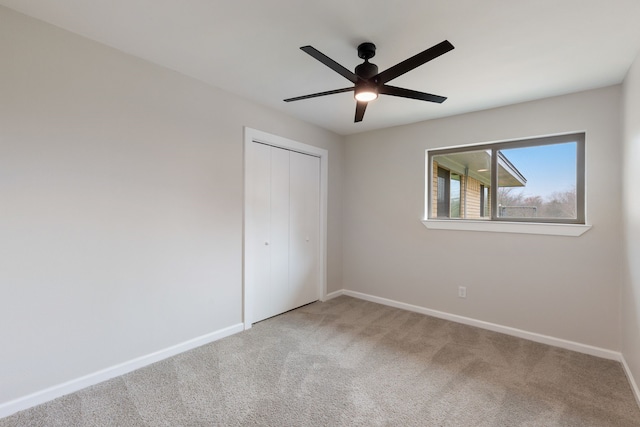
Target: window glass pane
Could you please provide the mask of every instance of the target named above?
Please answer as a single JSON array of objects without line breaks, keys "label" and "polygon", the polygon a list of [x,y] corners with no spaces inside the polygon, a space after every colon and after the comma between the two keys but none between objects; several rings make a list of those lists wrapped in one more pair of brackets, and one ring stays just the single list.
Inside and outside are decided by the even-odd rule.
[{"label": "window glass pane", "polygon": [[490,208],[489,191],[491,184],[491,150],[482,149],[472,151],[434,155],[432,159],[434,175],[432,201],[432,217],[441,217],[468,219],[479,219],[490,215]]},{"label": "window glass pane", "polygon": [[576,142],[517,148],[498,150],[498,216],[502,218],[574,219],[577,217],[576,193],[576,154],[577,146]]}]

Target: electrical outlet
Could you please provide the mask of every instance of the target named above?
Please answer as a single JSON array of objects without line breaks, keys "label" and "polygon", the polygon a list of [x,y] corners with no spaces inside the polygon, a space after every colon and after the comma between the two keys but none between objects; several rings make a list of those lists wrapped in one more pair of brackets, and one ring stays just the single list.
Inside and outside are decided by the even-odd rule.
[{"label": "electrical outlet", "polygon": [[458,294],[459,298],[466,298],[466,287],[462,286],[459,286],[458,289]]}]

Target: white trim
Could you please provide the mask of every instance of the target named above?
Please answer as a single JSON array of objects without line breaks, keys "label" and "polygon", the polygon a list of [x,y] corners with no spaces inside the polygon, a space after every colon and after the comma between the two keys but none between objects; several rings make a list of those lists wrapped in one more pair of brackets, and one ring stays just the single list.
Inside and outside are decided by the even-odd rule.
[{"label": "white trim", "polygon": [[621,354],[620,361],[623,367],[625,373],[629,382],[637,402],[637,403],[640,408],[640,389],[634,378],[630,369],[623,354]]},{"label": "white trim", "polygon": [[565,236],[576,237],[580,236],[591,229],[592,225],[572,224],[544,223],[512,222],[473,220],[446,220],[429,219],[421,221],[427,229],[448,230],[474,231],[514,233]]},{"label": "white trim", "polygon": [[0,418],[6,417],[15,413],[80,390],[85,388],[125,374],[184,352],[218,340],[242,331],[243,327],[242,322],[228,327],[184,342],[116,365],[45,389],[4,403],[0,404]]},{"label": "white trim", "polygon": [[328,294],[322,300],[323,302],[338,297],[342,295],[344,295],[345,290],[338,290],[340,291],[335,291]]},{"label": "white trim", "polygon": [[348,296],[406,310],[460,323],[514,336],[536,342],[566,349],[594,356],[612,360],[620,361],[622,356],[619,352],[580,343],[522,330],[510,327],[443,312],[367,294],[343,289],[342,293]]},{"label": "white trim", "polygon": [[[320,255],[320,300],[324,300],[327,292],[327,230],[328,168],[329,154],[327,150],[247,127],[244,127],[244,156],[246,160],[246,154],[247,146],[253,142],[257,142],[298,152],[315,156],[320,158]],[[253,322],[251,317],[252,309],[252,297],[251,290],[248,289],[246,281],[245,244],[246,246],[244,231],[244,208],[243,211],[243,314],[244,330],[250,329]],[[245,182],[244,194],[243,199],[246,207],[246,168],[243,175]]]}]

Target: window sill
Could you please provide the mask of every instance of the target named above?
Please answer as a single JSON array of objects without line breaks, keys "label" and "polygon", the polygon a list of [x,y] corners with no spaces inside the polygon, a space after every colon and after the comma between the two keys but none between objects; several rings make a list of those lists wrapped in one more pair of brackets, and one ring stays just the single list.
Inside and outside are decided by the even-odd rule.
[{"label": "window sill", "polygon": [[427,229],[449,230],[474,231],[510,233],[531,234],[565,236],[577,237],[582,235],[592,227],[591,225],[573,224],[527,223],[511,222],[460,220],[446,220],[429,219],[421,221]]}]

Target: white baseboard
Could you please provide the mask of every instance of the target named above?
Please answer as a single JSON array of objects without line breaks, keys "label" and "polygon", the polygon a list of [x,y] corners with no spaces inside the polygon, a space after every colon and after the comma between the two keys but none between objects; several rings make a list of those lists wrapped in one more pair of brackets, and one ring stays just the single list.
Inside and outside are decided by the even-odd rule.
[{"label": "white baseboard", "polygon": [[0,418],[6,417],[15,413],[82,389],[128,373],[154,363],[234,334],[243,331],[243,324],[239,323],[223,329],[201,336],[153,353],[98,371],[28,395],[23,397],[0,404]]},{"label": "white baseboard", "polygon": [[621,360],[620,360],[635,397],[638,405],[640,408],[640,389],[637,382],[635,380],[629,366],[628,365],[624,356],[625,355],[621,355]]},{"label": "white baseboard", "polygon": [[326,295],[322,300],[323,302],[340,296],[344,294],[344,290],[340,290],[338,291],[332,292]]},{"label": "white baseboard", "polygon": [[345,295],[360,299],[431,316],[460,323],[514,336],[532,341],[591,355],[612,360],[621,361],[622,357],[621,353],[614,351],[589,345],[553,337],[484,321],[430,309],[397,301],[358,292],[347,290],[342,290],[340,295]]}]

